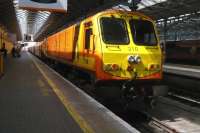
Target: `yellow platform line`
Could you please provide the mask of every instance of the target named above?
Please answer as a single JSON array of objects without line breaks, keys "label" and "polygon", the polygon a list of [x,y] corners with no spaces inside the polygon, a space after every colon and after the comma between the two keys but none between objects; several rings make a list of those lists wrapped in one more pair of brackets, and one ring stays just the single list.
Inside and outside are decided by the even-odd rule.
[{"label": "yellow platform line", "polygon": [[63,104],[64,106],[68,111],[73,118],[80,127],[84,133],[94,133],[93,129],[91,127],[82,117],[70,103],[65,97],[62,92],[54,83],[45,73],[39,65],[33,58],[31,55],[29,55],[31,58],[36,67],[37,67],[43,76],[46,80],[47,82],[51,87],[56,94],[59,98]]}]

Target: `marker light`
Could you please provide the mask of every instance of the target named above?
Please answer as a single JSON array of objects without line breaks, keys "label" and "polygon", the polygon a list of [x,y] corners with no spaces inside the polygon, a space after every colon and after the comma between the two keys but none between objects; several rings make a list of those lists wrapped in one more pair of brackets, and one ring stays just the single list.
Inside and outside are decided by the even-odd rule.
[{"label": "marker light", "polygon": [[119,70],[119,66],[116,64],[112,64],[112,70],[114,71],[118,71]]},{"label": "marker light", "polygon": [[104,70],[107,71],[116,71],[120,70],[120,69],[119,65],[115,64],[107,64],[104,66]]},{"label": "marker light", "polygon": [[159,70],[160,69],[160,65],[158,64],[149,64],[148,66],[148,70]]},{"label": "marker light", "polygon": [[132,70],[133,72],[133,68],[130,66],[128,66],[127,69],[127,71],[131,72]]}]

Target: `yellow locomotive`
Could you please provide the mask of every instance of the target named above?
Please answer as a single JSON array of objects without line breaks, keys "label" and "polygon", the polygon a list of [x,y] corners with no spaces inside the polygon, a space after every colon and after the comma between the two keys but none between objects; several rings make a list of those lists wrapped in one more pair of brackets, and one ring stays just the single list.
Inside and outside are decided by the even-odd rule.
[{"label": "yellow locomotive", "polygon": [[[42,42],[40,44],[39,48],[35,48],[35,51],[41,50],[36,54],[39,56],[44,56],[51,59],[67,64],[75,68],[83,71],[89,74],[93,80],[97,83],[107,81],[111,83],[113,81],[118,81],[115,83],[121,83],[121,85],[128,81],[129,81],[129,84],[136,84],[145,85],[149,81],[153,82],[154,81],[158,81],[162,79],[162,57],[161,50],[158,39],[157,34],[153,20],[146,16],[140,13],[134,12],[123,11],[110,9],[96,14],[74,24],[48,37]],[[32,47],[32,52],[34,49]]]}]

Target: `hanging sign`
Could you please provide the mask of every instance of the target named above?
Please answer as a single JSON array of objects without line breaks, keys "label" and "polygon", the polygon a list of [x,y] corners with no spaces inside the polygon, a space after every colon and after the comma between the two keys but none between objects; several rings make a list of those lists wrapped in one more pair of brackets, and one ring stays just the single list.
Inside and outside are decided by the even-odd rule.
[{"label": "hanging sign", "polygon": [[68,0],[19,0],[19,8],[28,10],[37,11],[43,11],[58,12],[67,12]]}]

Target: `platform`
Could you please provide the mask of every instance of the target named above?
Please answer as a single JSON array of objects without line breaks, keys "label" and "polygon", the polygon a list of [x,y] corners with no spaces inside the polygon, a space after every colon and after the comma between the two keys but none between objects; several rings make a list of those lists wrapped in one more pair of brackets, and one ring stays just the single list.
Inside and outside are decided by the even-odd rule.
[{"label": "platform", "polygon": [[175,64],[165,64],[163,67],[164,72],[170,74],[174,74],[182,76],[186,76],[196,78],[200,78],[200,67],[198,66],[185,65]]},{"label": "platform", "polygon": [[3,133],[66,133],[93,132],[121,132],[123,133],[128,132],[139,133],[136,129],[132,127],[115,115],[102,105],[97,102],[74,85],[70,82],[63,78],[57,73],[29,53],[23,52],[21,58],[14,58],[8,57],[5,61],[5,74],[0,81],[0,132]]}]

